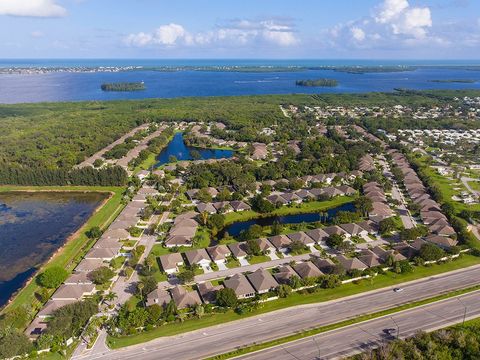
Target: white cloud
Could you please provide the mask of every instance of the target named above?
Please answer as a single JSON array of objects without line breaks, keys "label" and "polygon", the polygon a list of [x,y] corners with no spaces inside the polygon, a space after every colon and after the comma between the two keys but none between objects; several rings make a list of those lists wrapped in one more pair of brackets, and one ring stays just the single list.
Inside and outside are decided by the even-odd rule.
[{"label": "white cloud", "polygon": [[149,34],[142,32],[128,35],[124,40],[127,45],[142,47],[149,46],[161,46],[165,47],[182,46],[195,46],[199,47],[206,46],[213,44],[227,47],[232,46],[245,46],[250,44],[263,43],[271,44],[284,47],[293,46],[299,42],[296,36],[292,25],[286,22],[268,19],[270,20],[252,21],[243,19],[241,20],[233,20],[212,30],[202,32],[192,33],[188,31],[181,25],[172,23],[167,25],[163,25]]},{"label": "white cloud", "polygon": [[375,16],[375,22],[389,26],[390,26],[395,35],[404,35],[413,37],[418,39],[423,38],[427,35],[427,28],[432,27],[432,22],[430,9],[427,7],[412,7],[407,0],[384,0],[384,2],[380,5],[379,10]]},{"label": "white cloud", "polygon": [[55,0],[0,0],[0,15],[20,16],[29,17],[61,17],[66,16],[67,12],[65,8],[57,4]]},{"label": "white cloud", "polygon": [[358,27],[352,27],[350,30],[354,39],[361,42],[361,41],[365,40],[366,36],[365,32],[360,28]]},{"label": "white cloud", "polygon": [[30,33],[31,37],[36,38],[40,38],[44,36],[44,33],[40,31],[33,31]]}]

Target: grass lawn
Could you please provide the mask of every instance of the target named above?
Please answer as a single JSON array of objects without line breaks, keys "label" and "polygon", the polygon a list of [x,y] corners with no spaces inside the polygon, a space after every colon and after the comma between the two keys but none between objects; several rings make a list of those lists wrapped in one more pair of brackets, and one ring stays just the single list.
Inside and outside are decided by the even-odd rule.
[{"label": "grass lawn", "polygon": [[[120,187],[93,187],[77,186],[55,187],[32,187],[10,186],[0,186],[0,192],[7,191],[64,191],[86,191],[109,192],[113,195],[96,211],[92,215],[87,221],[79,230],[77,236],[69,240],[58,253],[55,254],[53,258],[39,269],[40,272],[46,268],[52,266],[59,266],[71,271],[82,258],[85,253],[89,250],[93,243],[85,234],[87,230],[97,225],[104,230],[115,218],[124,207],[121,201],[124,189]],[[39,308],[41,304],[35,300],[34,294],[39,288],[35,281],[32,281],[23,288],[5,308],[4,310],[9,310],[21,306],[34,307],[34,310]]]},{"label": "grass lawn", "polygon": [[240,266],[240,262],[237,260],[231,257],[230,256],[227,260],[226,264],[227,268],[233,268],[238,267]]},{"label": "grass lawn", "polygon": [[161,243],[157,243],[152,247],[151,253],[157,257],[163,255],[178,252],[185,252],[194,249],[200,249],[209,247],[211,241],[209,232],[205,229],[200,228],[200,230],[197,230],[196,237],[198,237],[198,240],[195,246],[189,247],[184,246],[176,248],[177,249],[171,248],[163,247]]},{"label": "grass lawn", "polygon": [[469,185],[473,190],[480,191],[480,181],[472,181],[468,182]]},{"label": "grass lawn", "polygon": [[480,263],[480,258],[470,255],[464,255],[456,260],[448,263],[416,268],[414,272],[407,274],[397,274],[390,272],[384,275],[379,275],[373,279],[365,280],[354,283],[344,284],[337,288],[331,289],[323,289],[315,293],[309,294],[304,294],[292,293],[289,297],[267,302],[260,308],[248,314],[239,315],[232,311],[224,313],[208,315],[200,319],[190,319],[182,323],[176,323],[168,324],[152,330],[135,335],[116,338],[110,337],[107,340],[110,347],[117,348],[128,346],[148,341],[163,336],[170,336],[243,318],[298,305],[328,301],[363,292],[382,288],[408,281],[410,281],[478,264]]},{"label": "grass lawn", "polygon": [[270,257],[269,257],[265,255],[261,255],[259,256],[253,256],[247,259],[250,264],[256,264],[265,262],[270,261],[271,261]]},{"label": "grass lawn", "polygon": [[354,197],[344,196],[340,196],[326,201],[315,201],[289,206],[283,206],[270,213],[264,214],[259,213],[252,210],[239,212],[231,212],[225,215],[225,225],[227,225],[235,222],[251,220],[251,219],[263,217],[279,216],[306,213],[322,211],[348,203],[354,200]]},{"label": "grass lawn", "polygon": [[[439,174],[426,163],[427,158],[424,157],[419,159],[423,166],[422,167],[425,172],[434,182],[439,188],[441,192],[445,202],[451,203],[454,207],[457,213],[465,209],[475,211],[480,211],[480,204],[466,204],[452,200],[452,196],[459,196],[462,191],[467,191],[463,184],[458,185],[453,181]],[[462,190],[455,190],[456,187],[460,188]]]}]

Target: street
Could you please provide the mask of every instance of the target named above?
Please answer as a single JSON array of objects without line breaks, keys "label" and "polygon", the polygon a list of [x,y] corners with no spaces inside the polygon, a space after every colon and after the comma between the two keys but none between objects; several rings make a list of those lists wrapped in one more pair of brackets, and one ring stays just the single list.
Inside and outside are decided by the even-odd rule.
[{"label": "street", "polygon": [[405,291],[394,293],[391,287],[326,302],[293,307],[198,330],[185,333],[175,336],[159,338],[149,342],[117,350],[93,352],[78,357],[74,359],[112,359],[116,360],[141,358],[145,360],[159,358],[160,353],[162,358],[175,359],[199,359],[230,351],[239,347],[275,339],[303,330],[339,322],[348,319],[357,317],[363,314],[372,313],[455,290],[477,285],[480,277],[480,265],[412,282],[401,284]]},{"label": "street", "polygon": [[[400,339],[414,335],[418,330],[431,331],[451,325],[462,322],[464,318],[468,319],[480,316],[480,291],[456,297],[399,313],[342,328],[314,336],[302,339],[240,357],[238,359],[270,360],[315,359],[322,360],[342,358],[377,347],[395,337],[398,330]],[[394,329],[394,335],[385,334],[384,329]]]}]

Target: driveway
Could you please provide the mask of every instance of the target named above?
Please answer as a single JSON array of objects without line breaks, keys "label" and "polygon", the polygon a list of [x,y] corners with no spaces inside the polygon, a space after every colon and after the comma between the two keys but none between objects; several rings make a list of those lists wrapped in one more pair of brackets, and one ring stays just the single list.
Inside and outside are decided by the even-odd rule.
[{"label": "driveway", "polygon": [[244,257],[243,259],[239,259],[240,266],[246,266],[250,265],[250,264]]},{"label": "driveway", "polygon": [[217,262],[218,269],[219,271],[226,270],[228,269],[225,263],[223,262],[219,262],[218,264]]},{"label": "driveway", "polygon": [[279,258],[275,252],[270,252],[266,255],[272,260],[278,260]]}]

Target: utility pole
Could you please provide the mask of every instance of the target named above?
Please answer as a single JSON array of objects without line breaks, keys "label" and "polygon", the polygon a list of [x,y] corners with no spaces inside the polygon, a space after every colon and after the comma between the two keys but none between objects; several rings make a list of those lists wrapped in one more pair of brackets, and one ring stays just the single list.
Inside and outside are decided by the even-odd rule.
[{"label": "utility pole", "polygon": [[397,328],[397,333],[396,338],[399,339],[400,328],[398,323],[396,322],[392,316],[390,317],[392,321],[393,321]]},{"label": "utility pole", "polygon": [[318,360],[321,360],[321,354],[320,347],[315,337],[312,338],[317,348],[318,352]]},{"label": "utility pole", "polygon": [[464,308],[464,313],[463,317],[462,326],[465,324],[467,311],[467,307],[463,301],[462,301],[460,297],[455,298],[459,301]]}]

